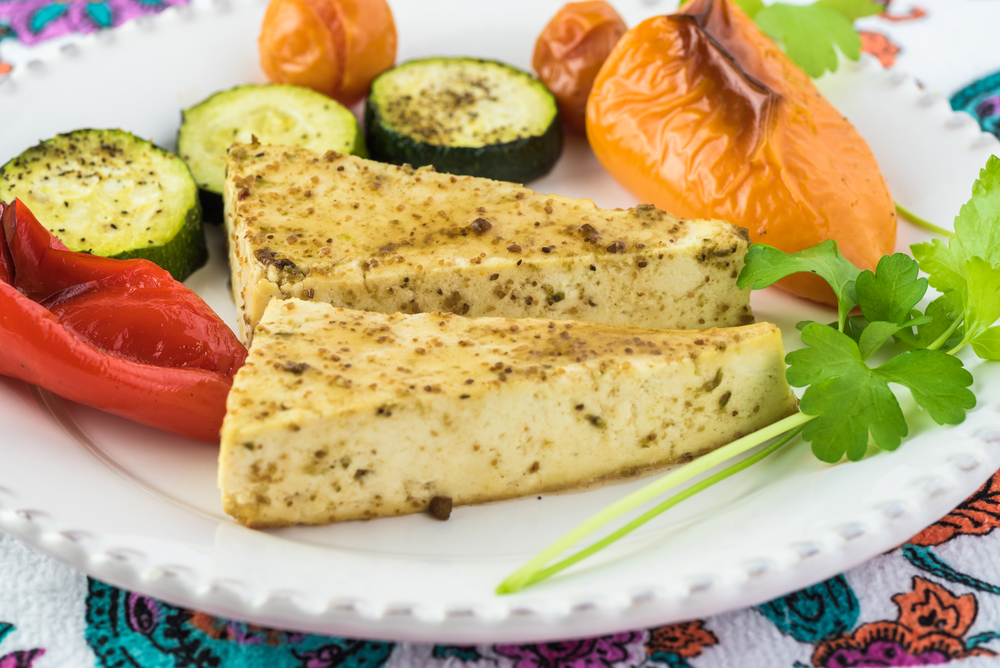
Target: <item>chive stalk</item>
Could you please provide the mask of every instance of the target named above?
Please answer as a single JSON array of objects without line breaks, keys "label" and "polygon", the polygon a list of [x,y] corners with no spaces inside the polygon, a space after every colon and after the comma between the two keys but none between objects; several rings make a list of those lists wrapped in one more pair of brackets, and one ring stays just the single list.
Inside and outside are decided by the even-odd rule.
[{"label": "chive stalk", "polygon": [[[497,594],[513,593],[542,580],[574,564],[605,547],[676,504],[759,461],[790,441],[814,416],[797,413],[726,445],[679,468],[611,505],[582,523],[560,538],[503,581],[496,589]],[[551,561],[584,538],[624,514],[712,468],[779,436],[783,437],[764,450],[716,474],[666,501],[600,541],[576,554],[552,566],[547,566]]]},{"label": "chive stalk", "polygon": [[894,202],[896,210],[899,214],[903,216],[915,225],[933,233],[948,237],[956,237],[955,232],[936,225],[918,216],[897,202]]}]

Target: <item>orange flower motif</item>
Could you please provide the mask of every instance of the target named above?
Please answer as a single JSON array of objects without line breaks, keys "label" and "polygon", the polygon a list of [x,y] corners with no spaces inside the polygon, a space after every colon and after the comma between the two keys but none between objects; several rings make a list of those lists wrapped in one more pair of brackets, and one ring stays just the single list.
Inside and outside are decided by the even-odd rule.
[{"label": "orange flower motif", "polygon": [[934,633],[941,632],[959,638],[966,633],[976,618],[977,610],[977,603],[973,593],[956,597],[939,585],[919,577],[914,577],[914,589],[910,592],[893,596],[892,600],[900,610],[898,621],[911,630],[919,637]]},{"label": "orange flower motif", "polygon": [[975,620],[977,612],[976,600],[972,593],[957,597],[940,585],[919,577],[914,577],[912,592],[895,595],[892,599],[900,611],[897,620],[866,623],[852,633],[821,642],[817,646],[812,658],[814,666],[846,668],[856,666],[903,666],[936,664],[970,656],[995,656],[992,651],[981,648],[968,649],[963,637]]},{"label": "orange flower motif", "polygon": [[718,638],[711,631],[704,628],[702,619],[689,622],[669,625],[651,629],[647,647],[647,654],[662,653],[673,653],[685,658],[692,658],[701,654],[706,647],[718,644]]},{"label": "orange flower motif", "polygon": [[861,50],[866,53],[869,53],[877,57],[882,66],[885,68],[891,67],[895,62],[896,55],[900,52],[900,47],[890,41],[888,37],[881,33],[870,31],[857,31],[861,41]]},{"label": "orange flower motif", "polygon": [[[813,665],[832,668],[879,665],[890,666],[922,665],[944,663],[950,660],[979,655],[991,656],[992,652],[978,648],[969,651],[962,640],[944,633],[932,633],[920,636],[898,622],[883,621],[865,624],[853,633],[819,643],[812,658]],[[906,658],[917,659],[922,663],[914,663]]]},{"label": "orange flower motif", "polygon": [[215,640],[230,641],[243,644],[252,639],[255,644],[263,644],[274,647],[281,646],[288,643],[290,637],[294,638],[300,635],[259,626],[230,621],[223,618],[215,617],[202,612],[190,611],[189,622],[191,626],[199,630]]},{"label": "orange flower motif", "polygon": [[889,11],[891,0],[887,0],[883,3],[887,10],[879,14],[879,18],[893,22],[901,22],[917,20],[925,17],[927,13],[925,9],[918,7],[914,7],[904,14],[890,14]]},{"label": "orange flower motif", "polygon": [[910,542],[922,546],[931,546],[938,545],[958,535],[983,535],[1000,526],[1000,473],[997,473],[975,493],[949,514],[911,539]]}]

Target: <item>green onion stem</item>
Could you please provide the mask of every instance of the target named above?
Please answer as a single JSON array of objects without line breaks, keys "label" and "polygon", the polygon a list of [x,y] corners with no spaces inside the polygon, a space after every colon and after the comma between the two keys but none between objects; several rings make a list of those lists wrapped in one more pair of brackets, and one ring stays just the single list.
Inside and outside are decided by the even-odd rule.
[{"label": "green onion stem", "polygon": [[[535,581],[536,574],[544,569],[548,563],[587,536],[622,515],[696,476],[765,442],[804,425],[816,416],[796,413],[713,451],[671,472],[609,506],[586,520],[549,546],[512,574],[497,587],[497,594],[513,593],[520,590]],[[582,559],[584,555],[577,558],[575,554],[565,565],[557,564],[563,568]],[[615,541],[629,531],[625,531],[619,535],[613,534]]]},{"label": "green onion stem", "polygon": [[918,216],[901,205],[898,202],[894,202],[897,212],[909,220],[916,225],[931,232],[947,237],[956,237],[955,232],[946,229],[938,226]]},{"label": "green onion stem", "polygon": [[794,439],[805,426],[801,425],[788,432],[765,448],[754,454],[675,495],[596,543],[553,565],[537,571],[515,589],[504,590],[504,592],[513,592],[541,581],[581,561],[587,557],[603,549],[664,512],[693,496],[764,459]]}]

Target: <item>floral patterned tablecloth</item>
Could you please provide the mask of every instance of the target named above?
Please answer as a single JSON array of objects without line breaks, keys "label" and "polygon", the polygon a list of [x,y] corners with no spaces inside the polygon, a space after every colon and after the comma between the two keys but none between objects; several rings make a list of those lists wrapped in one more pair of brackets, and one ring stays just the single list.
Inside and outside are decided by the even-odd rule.
[{"label": "floral patterned tablecloth", "polygon": [[[177,607],[92,580],[0,534],[0,668],[75,668],[87,666],[192,667],[384,668],[422,666],[448,668],[600,668],[604,667],[761,668],[959,665],[963,667],[1000,666],[1000,530],[1000,472],[953,512],[899,547],[837,577],[762,605],[690,622],[599,637],[545,644],[462,646],[378,642],[298,633],[252,626]],[[863,47],[883,63],[914,74],[928,89],[949,95],[953,107],[976,116],[985,130],[1000,134],[1000,49],[995,48],[1000,26],[1000,0],[881,0],[886,12],[861,22]],[[24,64],[47,45],[73,34],[102,30],[188,0],[0,0],[0,76]]]}]

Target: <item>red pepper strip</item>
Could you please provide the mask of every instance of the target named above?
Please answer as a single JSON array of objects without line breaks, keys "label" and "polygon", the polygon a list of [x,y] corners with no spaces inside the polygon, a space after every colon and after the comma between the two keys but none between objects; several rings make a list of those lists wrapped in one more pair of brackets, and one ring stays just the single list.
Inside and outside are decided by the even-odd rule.
[{"label": "red pepper strip", "polygon": [[16,200],[2,211],[3,234],[0,238],[0,362],[0,374],[16,377],[47,389],[66,398],[180,435],[216,442],[233,374],[245,361],[246,351],[232,332],[202,300],[155,265],[145,260],[120,261],[69,251],[38,222],[23,203]]},{"label": "red pepper strip", "polygon": [[[14,267],[10,252],[3,238],[2,227],[0,227],[0,282],[12,284],[14,275]],[[6,207],[5,203],[0,200],[0,220],[1,222]]]}]

